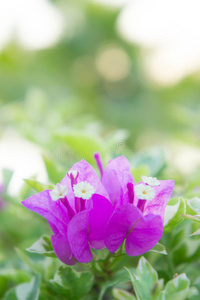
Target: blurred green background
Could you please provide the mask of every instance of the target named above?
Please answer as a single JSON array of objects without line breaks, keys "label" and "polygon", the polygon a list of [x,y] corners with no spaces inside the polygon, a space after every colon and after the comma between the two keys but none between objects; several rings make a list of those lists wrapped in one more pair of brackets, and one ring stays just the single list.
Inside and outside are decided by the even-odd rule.
[{"label": "blurred green background", "polygon": [[[130,159],[135,177],[139,180],[141,174],[160,176],[160,178],[174,179],[176,183],[175,195],[185,195],[193,196],[195,192],[199,193],[200,168],[200,84],[200,68],[197,61],[195,68],[190,66],[190,59],[194,57],[196,50],[180,58],[186,44],[194,42],[186,39],[178,53],[175,46],[170,49],[170,59],[166,56],[162,62],[155,59],[153,69],[147,67],[155,57],[159,49],[159,33],[154,44],[145,43],[145,36],[153,36],[157,29],[164,30],[155,16],[161,13],[153,0],[155,15],[150,15],[149,30],[147,23],[146,32],[142,37],[145,27],[141,29],[141,39],[137,36],[142,20],[148,22],[144,14],[135,19],[134,5],[130,10],[128,1],[69,1],[65,0],[43,1],[28,1],[18,0],[15,4],[10,1],[2,1],[0,6],[0,156],[1,182],[4,186],[4,203],[9,202],[0,213],[1,234],[0,247],[0,262],[2,267],[13,266],[20,269],[20,263],[13,254],[15,247],[26,248],[42,234],[50,232],[47,225],[43,219],[26,211],[21,206],[19,202],[34,192],[24,184],[23,179],[34,178],[45,183],[58,183],[74,162],[83,158],[94,165],[93,152],[99,150],[105,163],[109,158],[124,154]],[[177,22],[170,25],[166,23],[166,28],[180,25],[177,4],[175,17]],[[148,11],[148,4],[143,1],[143,12]],[[131,38],[127,38],[126,33],[127,27],[132,34]],[[153,20],[157,26],[155,31],[150,27]],[[8,180],[11,175],[6,169],[14,171],[11,181]],[[134,24],[123,22],[131,19],[131,12]],[[19,281],[11,280],[10,286],[25,279]],[[138,21],[138,29],[134,37],[135,27]],[[181,28],[175,33],[183,33]],[[197,255],[200,250],[197,245]]]},{"label": "blurred green background", "polygon": [[[181,172],[190,173],[200,163],[199,142],[199,115],[200,111],[199,92],[199,68],[191,73],[187,70],[178,77],[171,81],[166,79],[162,72],[156,76],[162,80],[155,80],[154,74],[149,73],[144,63],[152,49],[125,39],[127,25],[122,23],[119,30],[119,21],[126,7],[126,2],[120,1],[105,1],[101,2],[89,1],[27,1],[16,1],[16,5],[2,4],[2,11],[10,23],[15,22],[6,43],[2,41],[0,56],[0,105],[1,138],[8,143],[13,139],[13,134],[29,140],[53,152],[53,155],[61,157],[63,153],[56,155],[61,145],[53,139],[61,130],[83,130],[107,140],[117,130],[121,130],[116,136],[116,152],[127,146],[127,153],[134,153],[153,146],[164,147],[169,157]],[[7,158],[1,158],[1,166],[10,168],[9,157],[13,156],[15,145],[21,142],[16,140],[12,145],[12,151],[1,150],[1,156],[6,153]],[[178,58],[182,52],[176,53],[174,47],[174,59],[177,63],[177,68],[181,68],[178,63]],[[138,29],[143,15],[138,15]],[[187,62],[192,54],[188,52]],[[146,32],[151,37],[152,31]],[[160,12],[155,10],[155,15]],[[132,12],[134,18],[134,6]],[[6,147],[4,142],[2,148]]]}]

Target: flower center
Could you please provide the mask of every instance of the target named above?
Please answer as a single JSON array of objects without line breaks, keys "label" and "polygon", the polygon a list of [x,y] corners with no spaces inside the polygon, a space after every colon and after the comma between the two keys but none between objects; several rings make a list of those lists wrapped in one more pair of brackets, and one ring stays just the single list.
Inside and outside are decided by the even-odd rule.
[{"label": "flower center", "polygon": [[91,198],[91,197],[95,192],[95,190],[93,186],[87,182],[85,181],[83,181],[73,185],[73,188],[75,197],[85,199],[83,200],[87,200]]},{"label": "flower center", "polygon": [[153,187],[150,186],[145,184],[138,184],[134,186],[134,190],[136,195],[138,198],[138,199],[143,200],[147,200],[152,201],[155,196],[155,192],[153,188]]}]

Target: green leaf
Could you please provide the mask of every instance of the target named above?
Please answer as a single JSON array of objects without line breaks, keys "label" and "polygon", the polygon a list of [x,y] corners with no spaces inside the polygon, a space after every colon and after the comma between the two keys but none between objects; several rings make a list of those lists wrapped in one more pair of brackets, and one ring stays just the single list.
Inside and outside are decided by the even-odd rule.
[{"label": "green leaf", "polygon": [[164,299],[169,300],[181,300],[188,299],[188,297],[190,297],[194,295],[197,295],[197,290],[194,288],[190,288],[190,282],[185,273],[182,274],[174,278],[167,283],[165,288],[164,295]]},{"label": "green leaf", "polygon": [[188,200],[187,204],[188,204],[190,208],[198,214],[200,213],[200,198],[196,197],[193,198],[189,200]]},{"label": "green leaf", "polygon": [[25,182],[32,188],[37,192],[41,192],[45,190],[49,190],[48,189],[52,190],[54,187],[53,185],[45,184],[44,184],[32,179],[24,179]]},{"label": "green leaf", "polygon": [[65,176],[66,172],[66,170],[61,170],[63,169],[59,168],[57,164],[46,155],[43,155],[43,158],[44,162],[48,175],[49,179],[55,184],[61,181],[64,176]]},{"label": "green leaf", "polygon": [[38,266],[30,260],[30,259],[23,251],[18,248],[15,248],[15,250],[17,253],[17,254],[22,261],[32,270],[35,272],[38,272]]},{"label": "green leaf", "polygon": [[192,234],[189,236],[200,235],[200,229],[199,229]]},{"label": "green leaf", "polygon": [[[102,287],[101,292],[100,292],[98,300],[99,300],[103,299],[104,293],[105,295],[106,290],[112,287],[125,282],[129,282],[130,280],[130,278],[126,270],[127,269],[122,269],[113,274],[112,278],[111,279],[106,281]],[[130,270],[133,272],[136,269],[131,268]]]},{"label": "green leaf", "polygon": [[144,176],[149,176],[149,167],[146,165],[142,165],[137,167],[136,167],[132,169],[131,168],[131,172],[135,180],[135,182],[140,182],[141,180],[141,176],[146,175]]},{"label": "green leaf", "polygon": [[50,237],[45,235],[44,235],[30,247],[25,250],[32,253],[41,254],[50,257],[56,257],[55,253],[54,252],[53,248],[51,244]]},{"label": "green leaf", "polygon": [[87,271],[81,273],[76,271],[72,268],[67,266],[61,266],[55,275],[54,279],[49,281],[49,287],[55,292],[56,292],[61,295],[66,297],[66,299],[70,299],[74,300],[82,298],[85,295],[91,290],[93,283],[94,279],[92,273]]},{"label": "green leaf", "polygon": [[149,252],[153,252],[160,253],[160,254],[167,255],[167,252],[164,246],[165,245],[160,244],[162,243],[158,243],[150,250],[149,251]]},{"label": "green leaf", "polygon": [[200,215],[193,215],[185,214],[183,215],[182,216],[182,217],[196,222],[200,223]]},{"label": "green leaf", "polygon": [[158,281],[158,277],[157,273],[149,263],[143,256],[139,261],[136,273],[131,272],[129,269],[127,269],[130,275],[133,286],[138,300],[149,300],[156,299],[157,294],[160,292],[163,285],[163,281]]},{"label": "green leaf", "polygon": [[112,291],[112,292],[114,299],[119,300],[136,300],[136,297],[132,294],[127,291],[120,289],[114,288]]},{"label": "green leaf", "polygon": [[186,207],[185,200],[182,198],[174,198],[170,199],[168,204],[166,208],[164,219],[164,232],[167,233],[174,229],[183,219],[182,215],[186,213]]},{"label": "green leaf", "polygon": [[105,155],[106,149],[103,142],[99,137],[92,135],[90,135],[84,132],[78,131],[70,131],[72,130],[65,132],[57,134],[57,137],[68,145],[69,148],[73,150],[78,159],[76,160],[84,159],[89,162],[89,163],[94,164],[94,160],[93,156],[95,152],[99,152],[104,159]]},{"label": "green leaf", "polygon": [[3,296],[6,291],[8,283],[8,281],[6,277],[1,275],[0,276],[0,298]]},{"label": "green leaf", "polygon": [[17,286],[9,290],[5,295],[4,300],[36,300],[39,298],[40,284],[40,275],[38,274],[28,283],[24,283]]}]

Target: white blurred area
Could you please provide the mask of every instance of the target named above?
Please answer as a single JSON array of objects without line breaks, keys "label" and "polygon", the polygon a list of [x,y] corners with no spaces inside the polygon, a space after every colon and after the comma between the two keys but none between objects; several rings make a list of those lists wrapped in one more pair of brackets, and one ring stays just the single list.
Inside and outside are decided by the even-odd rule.
[{"label": "white blurred area", "polygon": [[200,0],[134,0],[129,2],[122,10],[118,19],[117,29],[125,39],[132,43],[139,44],[142,48],[142,55],[144,67],[151,78],[160,84],[167,85],[175,84],[188,75],[200,69],[200,19],[199,15],[200,11]]},{"label": "white blurred area", "polygon": [[0,51],[5,47],[10,40],[15,39],[24,47],[28,49],[35,50],[43,49],[51,46],[55,44],[59,39],[63,31],[64,24],[61,12],[47,0],[0,0]]},{"label": "white blurred area", "polygon": [[34,176],[37,180],[45,183],[48,180],[44,164],[43,162],[40,148],[32,143],[20,137],[15,133],[10,131],[6,131],[0,141],[0,184],[3,180],[2,175],[2,169],[8,169],[14,172],[11,181],[9,185],[9,194],[13,196],[17,196],[24,183],[24,179],[29,179]]}]

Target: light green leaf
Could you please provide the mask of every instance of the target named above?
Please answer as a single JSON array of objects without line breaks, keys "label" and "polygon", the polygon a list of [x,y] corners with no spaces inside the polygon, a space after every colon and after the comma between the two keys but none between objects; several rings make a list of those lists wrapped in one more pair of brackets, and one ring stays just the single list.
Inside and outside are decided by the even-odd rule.
[{"label": "light green leaf", "polygon": [[182,217],[196,222],[200,223],[200,215],[193,215],[185,214],[183,215],[182,216]]},{"label": "light green leaf", "polygon": [[43,155],[43,158],[44,162],[48,175],[49,179],[55,184],[61,181],[64,176],[65,176],[66,172],[66,170],[62,170],[62,168],[58,166],[55,162],[56,161],[51,160],[47,155]]},{"label": "light green leaf", "polygon": [[32,179],[25,179],[24,181],[32,188],[37,192],[41,192],[45,190],[51,189],[49,190],[51,190],[55,187],[52,185],[44,184]]},{"label": "light green leaf", "polygon": [[142,165],[131,169],[131,172],[135,180],[135,182],[140,182],[141,180],[141,176],[146,175],[144,176],[149,176],[150,173],[149,168],[147,165]]},{"label": "light green leaf", "polygon": [[112,291],[112,292],[114,299],[119,300],[136,300],[136,297],[132,294],[127,291],[120,289],[114,288]]},{"label": "light green leaf", "polygon": [[189,236],[200,235],[200,229],[199,229],[192,234]]},{"label": "light green leaf", "polygon": [[182,198],[173,198],[171,199],[170,199],[168,204],[166,208],[164,219],[164,230],[166,233],[169,232],[175,228],[183,219],[182,215],[186,213],[186,204],[184,199]]},{"label": "light green leaf", "polygon": [[28,283],[24,283],[17,286],[11,289],[5,294],[4,299],[5,300],[36,300],[39,298],[40,284],[40,275],[38,274]]},{"label": "light green leaf", "polygon": [[93,274],[90,272],[81,272],[81,273],[74,270],[73,268],[65,266],[65,267],[61,266],[55,275],[54,279],[49,281],[49,288],[58,293],[59,295],[64,296],[68,299],[73,300],[80,299],[86,295],[91,289],[94,281]]},{"label": "light green leaf", "polygon": [[149,263],[143,256],[139,261],[136,273],[134,273],[127,269],[130,275],[133,286],[138,300],[144,300],[142,299],[149,300],[156,299],[156,298],[158,294],[161,290],[163,285],[163,281],[158,281],[158,277],[157,273]]},{"label": "light green leaf", "polygon": [[65,132],[57,134],[57,137],[68,145],[69,148],[73,150],[75,155],[77,156],[77,160],[85,159],[87,161],[92,164],[94,164],[94,160],[93,156],[95,152],[99,152],[104,159],[106,151],[106,150],[105,146],[103,142],[99,137],[92,135],[79,131],[70,131],[72,130]]},{"label": "light green leaf", "polygon": [[192,296],[195,295],[197,295],[197,290],[194,288],[190,288],[190,282],[185,273],[182,274],[174,278],[167,283],[165,288],[164,295],[164,299],[167,300],[182,300],[187,299]]},{"label": "light green leaf", "polygon": [[200,198],[196,197],[193,198],[189,200],[188,200],[187,204],[188,204],[190,208],[198,214],[200,213]]},{"label": "light green leaf", "polygon": [[158,243],[150,250],[148,251],[150,252],[154,252],[159,253],[165,255],[167,255],[166,249],[165,249],[164,245],[160,244],[162,243]]},{"label": "light green leaf", "polygon": [[53,248],[51,244],[50,237],[45,235],[44,235],[30,247],[26,249],[29,252],[33,253],[40,254],[50,257],[56,257],[55,253],[54,252]]}]

